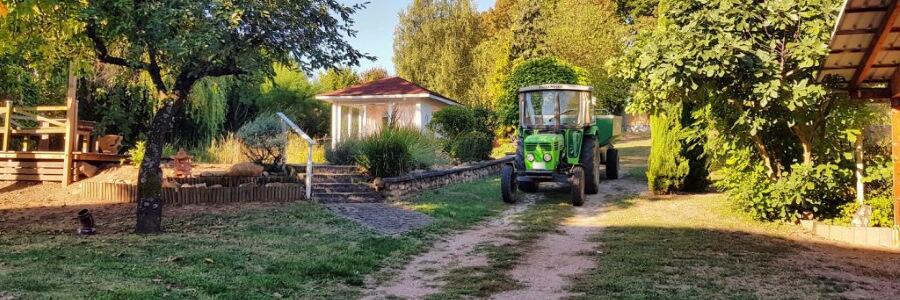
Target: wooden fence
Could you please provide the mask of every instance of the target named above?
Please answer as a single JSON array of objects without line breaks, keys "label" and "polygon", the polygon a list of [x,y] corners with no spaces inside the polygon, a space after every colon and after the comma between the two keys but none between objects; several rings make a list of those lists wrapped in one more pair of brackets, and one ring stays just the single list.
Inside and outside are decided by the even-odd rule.
[{"label": "wooden fence", "polygon": [[[258,186],[235,186],[211,188],[207,187],[189,188],[163,188],[162,196],[164,205],[178,205],[216,203],[261,202],[278,202],[297,201],[305,199],[305,187],[301,185],[293,185],[291,186],[276,186],[272,187]],[[137,185],[120,183],[106,183],[86,182],[81,184],[81,199],[102,203],[133,203],[137,201],[138,195]]]}]

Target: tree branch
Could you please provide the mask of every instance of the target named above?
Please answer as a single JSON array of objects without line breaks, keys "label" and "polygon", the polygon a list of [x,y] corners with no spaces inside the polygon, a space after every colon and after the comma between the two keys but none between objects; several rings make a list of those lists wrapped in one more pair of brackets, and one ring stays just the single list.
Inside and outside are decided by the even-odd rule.
[{"label": "tree branch", "polygon": [[104,63],[136,69],[148,70],[148,64],[141,62],[130,61],[124,58],[114,56],[110,55],[107,46],[97,32],[95,21],[89,21],[86,28],[85,34],[90,38],[94,45],[94,49],[99,60]]}]

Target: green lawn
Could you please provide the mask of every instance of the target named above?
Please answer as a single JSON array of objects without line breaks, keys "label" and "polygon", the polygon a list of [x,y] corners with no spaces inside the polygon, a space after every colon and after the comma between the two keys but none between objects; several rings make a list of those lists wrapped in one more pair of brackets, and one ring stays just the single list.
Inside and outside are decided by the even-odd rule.
[{"label": "green lawn", "polygon": [[601,221],[604,228],[595,238],[599,246],[595,256],[598,261],[598,268],[578,278],[573,289],[584,299],[762,299],[876,298],[888,297],[900,276],[900,254],[848,248],[819,242],[802,233],[796,226],[758,222],[734,211],[723,194],[674,196],[662,198],[643,197],[613,201]]},{"label": "green lawn", "polygon": [[239,299],[284,297],[297,298],[351,298],[357,295],[366,275],[393,261],[397,261],[423,250],[437,235],[464,228],[500,212],[504,207],[499,196],[499,180],[493,178],[454,186],[427,194],[408,203],[409,207],[434,216],[437,221],[429,227],[398,237],[383,236],[335,216],[317,204],[295,203],[231,212],[202,214],[194,217],[169,221],[166,234],[151,236],[119,234],[82,237],[71,234],[27,234],[5,233],[0,239],[0,296],[12,295],[21,298],[83,298],[102,299],[174,297],[179,298],[222,298]]}]

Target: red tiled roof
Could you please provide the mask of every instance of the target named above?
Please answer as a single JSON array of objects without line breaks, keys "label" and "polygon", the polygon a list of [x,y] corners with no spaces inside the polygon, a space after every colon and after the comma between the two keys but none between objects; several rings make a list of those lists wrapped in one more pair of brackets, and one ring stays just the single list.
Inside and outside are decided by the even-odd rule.
[{"label": "red tiled roof", "polygon": [[391,77],[350,87],[343,89],[322,94],[320,96],[338,97],[345,96],[399,95],[425,94],[429,94],[443,98],[455,102],[455,101],[400,77]]}]

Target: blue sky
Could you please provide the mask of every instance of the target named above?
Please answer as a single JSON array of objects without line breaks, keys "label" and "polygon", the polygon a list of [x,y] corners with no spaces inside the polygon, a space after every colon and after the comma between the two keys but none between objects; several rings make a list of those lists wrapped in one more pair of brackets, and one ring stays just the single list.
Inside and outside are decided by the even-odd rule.
[{"label": "blue sky", "polygon": [[[358,32],[356,37],[349,40],[356,49],[378,57],[376,61],[363,61],[357,69],[365,70],[375,66],[381,66],[388,70],[391,74],[395,74],[392,60],[393,34],[398,21],[398,13],[408,6],[413,0],[369,0],[370,2],[365,9],[355,13],[356,28]],[[474,0],[480,12],[485,11],[494,5],[495,0]],[[346,3],[351,4],[366,2],[365,0],[342,0]]]}]

